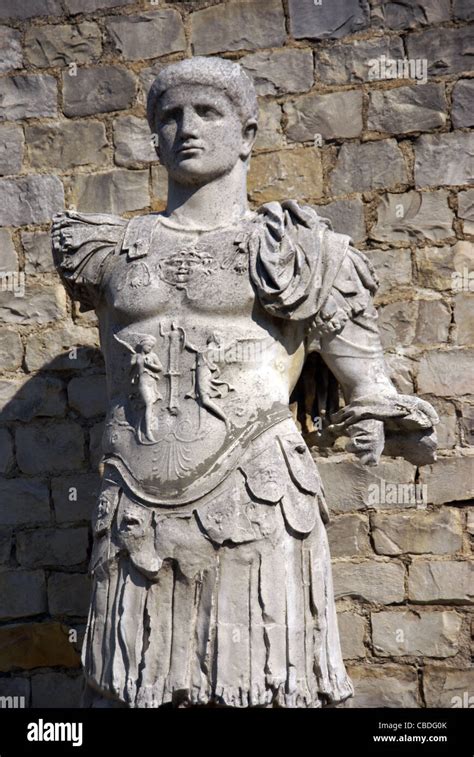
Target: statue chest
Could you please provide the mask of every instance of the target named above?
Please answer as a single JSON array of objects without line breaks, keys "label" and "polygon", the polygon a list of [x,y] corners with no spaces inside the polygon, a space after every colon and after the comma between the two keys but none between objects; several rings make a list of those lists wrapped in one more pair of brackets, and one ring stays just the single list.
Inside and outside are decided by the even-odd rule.
[{"label": "statue chest", "polygon": [[146,255],[132,256],[123,252],[116,257],[112,269],[108,275],[105,289],[108,306],[114,313],[117,320],[125,324],[165,314],[169,315],[187,313],[217,315],[250,316],[255,299],[255,293],[250,280],[248,267],[249,263],[247,250],[238,240],[235,228],[210,232],[179,232],[159,226],[151,236]]}]

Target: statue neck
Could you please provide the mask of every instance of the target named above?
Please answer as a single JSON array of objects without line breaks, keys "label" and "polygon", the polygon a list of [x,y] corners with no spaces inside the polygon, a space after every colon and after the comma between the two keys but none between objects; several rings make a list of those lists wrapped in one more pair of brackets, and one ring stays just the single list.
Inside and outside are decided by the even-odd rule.
[{"label": "statue neck", "polygon": [[168,200],[165,215],[178,225],[191,227],[208,228],[230,225],[237,221],[249,211],[247,199],[247,169],[245,164],[239,161],[229,173],[204,184],[190,186],[181,184],[169,177],[168,182]]}]

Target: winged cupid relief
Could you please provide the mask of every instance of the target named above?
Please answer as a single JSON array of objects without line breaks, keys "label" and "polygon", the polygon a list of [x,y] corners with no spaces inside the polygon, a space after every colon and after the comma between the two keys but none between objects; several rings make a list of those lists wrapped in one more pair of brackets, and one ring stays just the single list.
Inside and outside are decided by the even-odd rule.
[{"label": "winged cupid relief", "polygon": [[163,368],[158,356],[152,351],[156,344],[156,338],[147,334],[141,337],[134,348],[114,334],[114,338],[128,350],[132,356],[130,362],[130,382],[137,397],[143,406],[143,414],[137,425],[137,434],[139,441],[143,443],[156,441],[153,435],[153,403],[163,398],[156,385],[160,378],[159,374],[163,372]]},{"label": "winged cupid relief", "polygon": [[85,707],[156,708],[171,702],[174,706],[283,707],[318,708],[337,705],[352,697],[354,688],[342,659],[326,527],[330,517],[330,492],[325,492],[311,447],[329,446],[341,435],[348,438],[348,448],[362,465],[378,465],[382,454],[399,454],[420,465],[435,460],[437,416],[431,405],[413,396],[400,395],[386,373],[373,299],[378,283],[368,258],[311,207],[292,200],[266,203],[253,211],[247,204],[246,178],[258,124],[258,104],[253,82],[237,63],[215,57],[194,57],[163,67],[150,90],[146,112],[152,133],[158,135],[158,156],[168,175],[168,200],[165,212],[141,214],[127,220],[113,215],[66,212],[53,220],[53,248],[57,269],[70,295],[86,310],[96,310],[108,380],[108,409],[103,444],[102,485],[93,520],[94,541],[90,564],[92,599],[82,654]]}]

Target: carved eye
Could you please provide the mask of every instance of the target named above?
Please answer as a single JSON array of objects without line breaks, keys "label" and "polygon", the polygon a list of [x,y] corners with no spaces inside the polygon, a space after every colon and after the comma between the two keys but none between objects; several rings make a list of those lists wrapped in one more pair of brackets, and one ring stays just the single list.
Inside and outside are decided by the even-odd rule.
[{"label": "carved eye", "polygon": [[209,105],[197,105],[195,109],[196,113],[202,118],[207,120],[211,120],[219,118],[221,114],[214,108]]},{"label": "carved eye", "polygon": [[159,114],[157,120],[160,125],[165,125],[178,120],[180,115],[179,110],[175,108],[171,108],[164,111]]}]

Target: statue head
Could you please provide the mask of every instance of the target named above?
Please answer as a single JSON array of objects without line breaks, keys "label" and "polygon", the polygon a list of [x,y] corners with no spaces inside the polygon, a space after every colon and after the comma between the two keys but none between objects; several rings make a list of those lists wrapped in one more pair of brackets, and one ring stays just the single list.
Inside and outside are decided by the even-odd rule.
[{"label": "statue head", "polygon": [[147,117],[151,130],[158,138],[157,150],[160,160],[174,180],[180,183],[192,185],[206,183],[230,171],[240,161],[247,167],[257,128],[258,106],[255,89],[251,79],[238,64],[222,58],[197,56],[169,65],[162,70],[150,88],[147,104]]},{"label": "statue head", "polygon": [[156,338],[150,335],[145,335],[140,339],[138,347],[141,352],[145,354],[149,354],[152,351],[156,344]]}]

